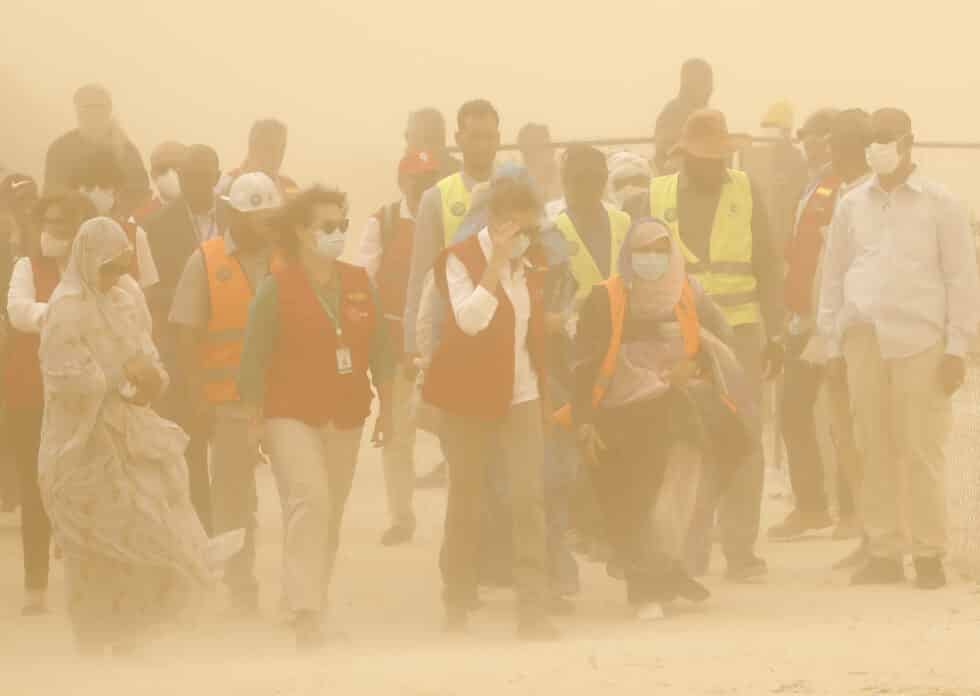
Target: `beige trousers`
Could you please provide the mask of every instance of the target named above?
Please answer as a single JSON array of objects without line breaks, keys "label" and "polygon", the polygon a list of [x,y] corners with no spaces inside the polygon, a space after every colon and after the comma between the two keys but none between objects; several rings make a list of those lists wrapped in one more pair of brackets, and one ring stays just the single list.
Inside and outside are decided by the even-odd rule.
[{"label": "beige trousers", "polygon": [[339,430],[330,425],[318,429],[293,419],[271,419],[265,423],[264,444],[268,449],[278,487],[283,513],[284,540],[283,581],[287,608],[292,611],[323,611],[326,605],[327,592],[338,549],[343,511],[351,489],[363,428]]},{"label": "beige trousers", "polygon": [[909,358],[887,360],[882,357],[873,327],[861,326],[850,329],[845,335],[844,346],[857,443],[862,456],[863,480],[859,498],[861,513],[873,556],[898,559],[906,553],[919,558],[940,555],[945,552],[946,534],[943,448],[951,428],[951,399],[943,393],[938,381],[938,370],[945,351],[942,343]]},{"label": "beige trousers", "polygon": [[416,383],[406,377],[403,370],[398,369],[392,384],[392,421],[388,444],[384,447],[382,455],[388,506],[392,524],[396,526],[401,525],[414,528],[415,522],[413,507],[413,499],[415,483],[414,452],[416,441],[416,426],[412,402]]}]

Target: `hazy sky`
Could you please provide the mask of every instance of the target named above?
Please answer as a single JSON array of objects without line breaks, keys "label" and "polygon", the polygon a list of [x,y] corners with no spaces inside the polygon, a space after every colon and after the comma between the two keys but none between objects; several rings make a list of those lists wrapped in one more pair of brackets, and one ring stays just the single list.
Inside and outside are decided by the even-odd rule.
[{"label": "hazy sky", "polygon": [[[276,115],[290,123],[291,141],[285,169],[304,182],[317,179],[346,185],[363,206],[376,207],[388,194],[407,110],[431,103],[451,116],[462,101],[479,95],[492,99],[502,113],[504,136],[511,139],[525,120],[549,122],[556,138],[648,134],[657,111],[676,89],[678,65],[684,58],[700,54],[714,64],[718,81],[714,104],[727,112],[733,129],[752,130],[767,103],[784,96],[794,100],[801,115],[819,106],[904,106],[912,112],[919,138],[980,139],[980,75],[976,67],[978,5],[970,0],[936,0],[928,3],[828,0],[817,3],[794,0],[662,0],[603,2],[500,0],[485,3],[276,0],[172,0],[165,2],[122,0],[3,0],[4,41],[0,48],[0,90],[21,89],[3,117],[0,160],[39,173],[46,143],[72,125],[71,91],[82,82],[101,81],[112,90],[122,123],[144,153],[163,138],[214,144],[227,167],[239,164],[249,123],[261,116]],[[956,169],[967,164],[976,172],[980,155],[958,156]]]}]

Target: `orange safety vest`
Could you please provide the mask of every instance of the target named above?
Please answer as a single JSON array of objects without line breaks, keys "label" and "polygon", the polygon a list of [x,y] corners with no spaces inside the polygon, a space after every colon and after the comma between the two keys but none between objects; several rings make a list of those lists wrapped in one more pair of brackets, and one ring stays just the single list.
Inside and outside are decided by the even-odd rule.
[{"label": "orange safety vest", "polygon": [[[206,334],[200,348],[200,364],[203,371],[204,395],[210,403],[225,403],[239,400],[237,380],[250,304],[254,291],[238,259],[226,253],[224,237],[215,237],[201,244],[208,280],[210,314]],[[274,256],[269,262],[273,270],[281,264],[281,260]]]},{"label": "orange safety vest", "polygon": [[[621,347],[627,307],[628,293],[622,276],[616,275],[598,285],[604,287],[609,296],[611,333],[609,346],[600,368],[596,383],[593,388],[592,405],[598,407],[610,385],[616,370],[619,352]],[[686,355],[692,358],[697,355],[700,349],[700,325],[698,317],[695,294],[689,282],[685,279],[680,298],[674,310],[675,316],[680,326],[681,334]],[[552,415],[553,423],[570,429],[572,425],[571,404],[567,404]]]}]

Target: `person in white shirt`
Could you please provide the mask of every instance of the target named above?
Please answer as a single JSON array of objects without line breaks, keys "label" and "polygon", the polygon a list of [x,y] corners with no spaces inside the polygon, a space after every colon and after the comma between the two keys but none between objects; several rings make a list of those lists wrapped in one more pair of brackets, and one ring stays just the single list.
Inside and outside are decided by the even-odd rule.
[{"label": "person in white shirt", "polygon": [[21,528],[26,596],[23,615],[37,615],[45,612],[50,550],[50,526],[40,496],[38,485],[38,457],[44,401],[42,378],[38,355],[40,336],[48,310],[48,302],[66,267],[74,239],[83,221],[95,216],[94,206],[81,194],[64,194],[47,197],[37,206],[40,225],[40,254],[20,257],[13,270],[6,300],[6,309],[12,331],[4,355],[2,391],[5,404],[8,430],[5,444],[9,445],[18,474],[22,509]]},{"label": "person in white shirt", "polygon": [[518,636],[530,640],[553,640],[558,634],[547,618],[549,596],[543,485],[544,434],[543,423],[551,414],[544,397],[545,321],[544,270],[530,264],[527,254],[538,234],[541,206],[529,184],[503,178],[493,184],[490,195],[488,227],[445,250],[438,256],[433,272],[436,286],[451,305],[424,382],[423,399],[443,411],[443,427],[450,471],[442,565],[448,630],[463,630],[477,598],[482,504],[486,498],[487,472],[492,468],[506,476],[514,551],[513,576],[518,597]]},{"label": "person in white shirt", "polygon": [[125,179],[121,168],[112,152],[107,149],[95,151],[82,161],[72,178],[72,183],[75,190],[84,195],[92,202],[98,215],[113,217],[123,228],[135,252],[134,277],[143,291],[159,283],[159,274],[155,264],[146,233],[143,228],[124,212],[120,205]]},{"label": "person in white shirt", "polygon": [[416,522],[413,507],[413,495],[415,486],[414,457],[416,427],[412,411],[417,369],[411,357],[404,353],[403,322],[415,227],[415,218],[423,193],[438,182],[440,174],[439,162],[434,154],[421,151],[406,153],[399,165],[399,186],[403,194],[402,200],[389,204],[369,218],[362,235],[358,263],[366,269],[377,290],[392,344],[399,347],[399,366],[393,382],[392,425],[383,450],[385,480],[391,526],[383,533],[381,545],[394,546],[408,543],[413,538]]},{"label": "person in white shirt", "polygon": [[944,445],[951,426],[951,397],[961,386],[965,376],[965,352],[980,320],[977,301],[980,293],[975,247],[966,209],[943,188],[918,172],[910,154],[914,140],[910,116],[898,109],[881,109],[872,116],[873,143],[868,147],[868,161],[876,175],[841,201],[830,229],[820,298],[819,329],[827,339],[828,378],[832,384],[849,386],[857,440],[863,459],[861,512],[869,542],[870,561],[852,577],[855,584],[893,584],[904,581],[903,555],[914,557],[918,587],[933,590],[946,584],[941,560],[946,548],[944,501]]}]

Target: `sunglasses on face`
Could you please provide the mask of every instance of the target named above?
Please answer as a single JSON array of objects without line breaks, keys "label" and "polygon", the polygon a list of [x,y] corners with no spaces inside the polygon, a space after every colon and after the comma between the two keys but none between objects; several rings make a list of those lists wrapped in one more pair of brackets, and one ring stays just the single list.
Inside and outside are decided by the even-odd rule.
[{"label": "sunglasses on face", "polygon": [[329,234],[338,231],[345,233],[347,232],[349,225],[349,218],[345,218],[338,221],[329,221],[324,223],[321,228],[324,233]]},{"label": "sunglasses on face", "polygon": [[105,263],[101,268],[102,272],[108,276],[113,277],[121,277],[129,272],[129,266],[128,264],[116,261]]}]

